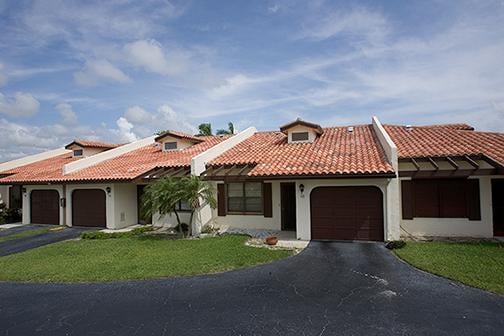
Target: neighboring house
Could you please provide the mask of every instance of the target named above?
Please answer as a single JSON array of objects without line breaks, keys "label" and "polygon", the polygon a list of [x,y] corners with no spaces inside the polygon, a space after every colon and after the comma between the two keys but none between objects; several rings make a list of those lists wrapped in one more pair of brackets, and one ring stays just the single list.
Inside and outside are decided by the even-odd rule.
[{"label": "neighboring house", "polygon": [[[382,125],[375,117],[369,125],[323,128],[319,125],[299,120],[281,127],[279,131],[259,132],[252,128],[236,135],[224,137],[197,137],[173,131],[114,148],[92,147],[78,141],[66,146],[71,152],[5,169],[0,168],[0,185],[23,185],[23,222],[48,222],[69,225],[105,226],[114,229],[152,220],[139,214],[139,203],[144,185],[164,176],[201,175],[215,185],[218,207],[215,211],[206,206],[197,213],[194,231],[199,231],[204,224],[240,228],[294,231],[298,239],[374,240],[378,241],[399,239],[402,235],[491,237],[504,234],[504,134],[479,132],[464,124],[421,126],[404,126]],[[174,225],[174,218],[154,216],[153,224]],[[183,219],[187,221],[184,204],[179,204]]]}]

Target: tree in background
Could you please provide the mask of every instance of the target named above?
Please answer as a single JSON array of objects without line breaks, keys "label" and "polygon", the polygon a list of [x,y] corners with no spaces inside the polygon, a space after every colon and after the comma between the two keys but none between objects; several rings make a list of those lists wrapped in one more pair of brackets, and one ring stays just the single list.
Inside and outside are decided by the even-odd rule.
[{"label": "tree in background", "polygon": [[232,122],[229,122],[228,125],[228,130],[222,129],[217,130],[216,134],[219,135],[230,135],[234,134],[235,128],[234,130],[234,126]]},{"label": "tree in background", "polygon": [[211,124],[209,123],[203,123],[198,126],[199,133],[195,135],[198,136],[210,136],[212,135],[212,131]]}]

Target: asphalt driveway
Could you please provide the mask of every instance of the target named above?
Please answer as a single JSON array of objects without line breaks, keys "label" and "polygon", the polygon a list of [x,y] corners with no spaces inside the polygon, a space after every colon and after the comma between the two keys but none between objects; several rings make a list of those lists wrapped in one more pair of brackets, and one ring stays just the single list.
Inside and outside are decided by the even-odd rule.
[{"label": "asphalt driveway", "polygon": [[[90,230],[90,228],[71,227],[58,231],[52,231],[22,238],[0,242],[0,256],[5,256],[10,254],[22,252],[31,249],[61,241],[79,237],[82,232],[86,230]],[[52,227],[56,228],[59,226],[53,225],[48,225],[31,224],[0,231],[0,237],[17,234],[26,231],[48,227]]]},{"label": "asphalt driveway", "polygon": [[504,328],[504,297],[456,284],[442,278],[418,271],[400,261],[380,244],[362,243],[312,243],[300,255],[267,265],[215,275],[131,282],[91,284],[36,284],[0,283],[0,334],[11,335],[284,335],[501,335]]}]

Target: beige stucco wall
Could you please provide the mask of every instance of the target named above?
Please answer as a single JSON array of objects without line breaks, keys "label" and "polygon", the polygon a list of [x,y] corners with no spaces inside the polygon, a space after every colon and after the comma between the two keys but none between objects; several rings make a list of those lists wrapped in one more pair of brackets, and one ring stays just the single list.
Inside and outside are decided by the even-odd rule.
[{"label": "beige stucco wall", "polygon": [[258,229],[281,230],[281,215],[280,192],[280,182],[276,181],[264,181],[272,183],[272,205],[273,215],[271,218],[267,218],[262,215],[233,215],[228,214],[225,216],[217,216],[217,209],[212,209],[212,216],[214,224],[220,227],[227,228],[235,228]]},{"label": "beige stucco wall", "polygon": [[[170,227],[172,228],[177,226],[178,225],[176,217],[174,214],[167,215],[160,217],[158,213],[154,213],[156,214],[153,214],[153,225],[156,226]],[[184,223],[189,224],[190,216],[190,212],[184,212],[178,212],[181,223]]]},{"label": "beige stucco wall", "polygon": [[[31,224],[31,210],[30,203],[31,192],[34,190],[54,190],[58,191],[60,199],[63,197],[63,185],[26,185],[22,186],[27,189],[22,195],[22,224]],[[64,222],[64,208],[60,205],[59,210],[60,216],[59,221],[61,226]]]},{"label": "beige stucco wall", "polygon": [[[316,139],[317,135],[313,129],[305,126],[299,125],[297,125],[290,128],[287,130],[288,142],[291,143],[311,143]],[[308,140],[304,141],[292,141],[292,133],[297,133],[300,132],[308,132]]]},{"label": "beige stucco wall", "polygon": [[169,142],[176,142],[177,144],[177,150],[182,150],[189,147],[195,144],[187,139],[176,138],[171,136],[167,136],[163,138],[160,144],[162,150],[164,150],[164,143]]},{"label": "beige stucco wall", "polygon": [[[420,237],[425,236],[456,237],[481,237],[488,238],[493,237],[493,225],[491,179],[504,178],[501,176],[484,176],[480,177],[471,177],[479,179],[480,193],[481,221],[472,221],[465,218],[415,218],[411,220],[406,220],[402,219],[402,207],[400,207],[401,229],[401,235],[404,237],[411,235]],[[401,178],[402,181],[408,178]]]}]

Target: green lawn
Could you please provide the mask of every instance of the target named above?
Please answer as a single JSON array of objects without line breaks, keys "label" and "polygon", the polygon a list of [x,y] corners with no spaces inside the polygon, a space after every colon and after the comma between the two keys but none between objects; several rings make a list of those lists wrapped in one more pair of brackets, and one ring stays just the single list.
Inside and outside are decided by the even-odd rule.
[{"label": "green lawn", "polygon": [[67,241],[0,258],[0,280],[11,280],[45,282],[102,281],[140,279],[213,273],[265,263],[284,258],[292,254],[291,251],[249,247],[244,244],[248,238],[244,236],[228,236],[191,240],[170,240],[150,236],[142,237],[99,240],[77,240]]},{"label": "green lawn", "polygon": [[412,265],[423,270],[455,280],[459,281],[468,285],[480,288],[494,292],[504,294],[504,243],[475,242],[469,243],[435,242],[408,242],[404,248],[394,250],[397,255]]},{"label": "green lawn", "polygon": [[49,228],[38,228],[40,229],[36,229],[24,231],[18,233],[0,237],[0,242],[8,241],[10,240],[14,240],[27,237],[45,233],[49,231],[51,229]]}]

